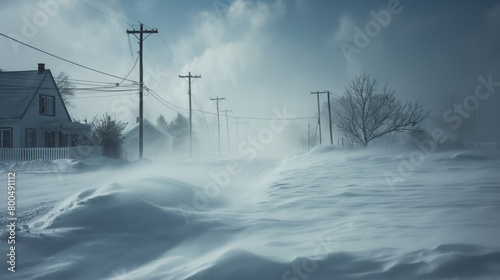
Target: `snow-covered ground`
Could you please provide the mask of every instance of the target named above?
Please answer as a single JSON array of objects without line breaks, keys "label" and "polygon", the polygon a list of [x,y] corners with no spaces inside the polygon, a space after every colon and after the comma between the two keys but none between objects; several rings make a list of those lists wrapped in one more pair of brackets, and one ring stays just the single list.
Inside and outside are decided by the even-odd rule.
[{"label": "snow-covered ground", "polygon": [[[16,250],[16,273],[8,272],[6,263],[0,273],[2,279],[302,279],[500,279],[500,150],[450,151],[430,154],[388,151],[347,151],[321,146],[307,153],[286,158],[266,158],[248,159],[211,157],[197,160],[175,159],[160,161],[145,160],[129,164],[96,158],[83,162],[71,161],[35,162],[3,167],[0,174],[7,193],[7,170],[17,170],[17,188],[18,224]],[[4,259],[7,252],[7,221],[2,217],[0,247]],[[6,213],[7,198],[2,194],[2,211]]]}]

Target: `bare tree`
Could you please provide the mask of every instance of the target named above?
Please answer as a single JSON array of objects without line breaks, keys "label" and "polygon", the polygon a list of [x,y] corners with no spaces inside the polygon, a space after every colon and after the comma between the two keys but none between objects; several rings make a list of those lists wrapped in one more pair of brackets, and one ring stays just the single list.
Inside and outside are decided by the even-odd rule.
[{"label": "bare tree", "polygon": [[408,102],[404,103],[397,99],[393,90],[389,90],[386,84],[379,92],[378,85],[378,79],[374,79],[366,73],[356,77],[346,88],[344,95],[335,101],[335,115],[334,122],[348,139],[358,145],[365,147],[373,140],[394,132],[405,132],[410,133],[413,131],[421,130],[421,124],[429,114],[428,112],[423,110],[421,104]]},{"label": "bare tree", "polygon": [[67,106],[72,106],[70,101],[69,100],[70,98],[74,96],[74,92],[75,88],[73,84],[68,80],[70,78],[64,72],[60,72],[56,79],[55,80],[57,88],[58,88],[62,98]]},{"label": "bare tree", "polygon": [[103,155],[112,158],[120,158],[122,152],[122,148],[124,140],[122,133],[125,128],[127,124],[117,120],[115,119],[117,118],[110,116],[107,113],[100,118],[94,117],[94,118],[91,124],[91,131],[93,139],[100,139],[101,144],[103,147]]}]

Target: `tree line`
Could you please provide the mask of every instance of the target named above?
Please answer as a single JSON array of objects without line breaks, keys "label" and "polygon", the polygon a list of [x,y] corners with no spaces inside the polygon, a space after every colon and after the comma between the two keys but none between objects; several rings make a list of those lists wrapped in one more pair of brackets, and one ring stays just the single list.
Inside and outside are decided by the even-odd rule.
[{"label": "tree line", "polygon": [[[366,147],[375,140],[391,134],[404,133],[416,136],[427,134],[422,122],[428,117],[430,111],[425,111],[418,102],[404,102],[395,95],[395,91],[388,88],[387,84],[380,86],[379,81],[368,74],[364,73],[352,79],[346,87],[342,96],[332,102],[333,122],[352,146],[361,147]],[[99,118],[95,117],[90,123],[90,130],[88,135],[100,139],[103,147],[103,155],[113,158],[121,157],[123,142],[122,132],[125,128],[126,124],[107,114],[106,114]],[[158,117],[157,122],[159,128],[174,137],[174,149],[182,146],[187,140],[189,136],[189,120],[179,113],[169,123],[162,114]],[[58,75],[57,84],[65,102],[74,94],[74,89],[65,73]]]}]

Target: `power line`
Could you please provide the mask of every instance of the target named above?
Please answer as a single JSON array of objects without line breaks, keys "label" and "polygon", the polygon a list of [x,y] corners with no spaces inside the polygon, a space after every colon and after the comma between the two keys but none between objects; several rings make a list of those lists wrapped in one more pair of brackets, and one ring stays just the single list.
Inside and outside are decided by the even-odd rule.
[{"label": "power line", "polygon": [[[163,42],[157,41],[153,43],[155,47],[158,51],[157,53],[153,48],[153,44],[149,44],[149,42],[147,45],[158,57],[168,65],[175,69],[180,69],[181,71],[182,72],[183,68],[183,66],[179,64],[172,54],[165,51],[165,47],[160,45]],[[153,41],[158,40],[156,37]],[[183,72],[185,73],[180,74],[187,74],[187,72]]]},{"label": "power line", "polygon": [[[18,75],[10,75],[9,77],[9,81],[18,80],[25,81],[23,82],[30,81],[34,81],[38,82],[40,81],[39,77],[34,76]],[[88,84],[96,84],[94,85],[101,84],[110,85],[114,85],[117,83],[109,82],[93,81],[87,80],[83,80],[77,79],[67,78],[68,81],[78,81],[74,83],[81,82],[85,82]],[[37,70],[33,70],[29,71],[6,71],[2,73],[13,73],[15,74],[21,72],[29,72],[31,73],[36,71]],[[62,80],[57,77],[54,77],[54,80],[57,81]],[[70,82],[73,83],[75,82]]]},{"label": "power line", "polygon": [[[180,110],[188,112],[190,110],[189,109],[181,107],[169,102],[161,97],[158,93],[151,89],[146,87],[145,89],[149,92],[152,93],[156,94],[155,98],[167,107],[177,112]],[[268,121],[277,119],[274,117],[251,117],[232,115],[228,115],[229,118],[239,119],[256,120]],[[288,118],[282,118],[280,119],[287,120],[297,120],[316,119],[316,117],[290,117]],[[218,114],[211,112],[196,109],[192,109],[193,112],[198,112],[202,113],[216,116]],[[170,106],[177,108],[179,110],[172,109]]]},{"label": "power line", "polygon": [[[69,78],[68,76],[68,81],[86,82],[90,83],[94,83],[99,84],[99,83],[104,84],[113,84],[113,85],[116,83],[108,82],[97,81],[87,80],[79,79]],[[54,79],[58,79],[57,77]]]},{"label": "power line", "polygon": [[97,73],[115,78],[126,81],[135,82],[137,81],[130,80],[122,77],[121,77],[114,75],[89,67],[83,65],[69,60],[53,54],[35,47],[28,44],[20,41],[2,33],[0,33],[0,35],[16,42],[23,45],[53,57],[64,61],[77,66]]},{"label": "power line", "polygon": [[[271,117],[249,117],[235,116],[229,115],[230,118],[235,118],[253,120],[274,120],[276,119],[275,117],[269,118]],[[281,118],[279,119],[288,120],[299,120],[312,119],[316,119],[316,117],[292,117],[288,118]]]},{"label": "power line", "polygon": [[325,92],[321,92],[317,91],[315,92],[311,92],[311,94],[316,94],[317,96],[317,101],[318,113],[318,117],[319,135],[319,139],[320,145],[322,144],[321,125],[320,105],[319,96],[321,94],[326,93],[326,90]]},{"label": "power line", "polygon": [[[122,79],[119,85],[124,81],[129,81],[137,84],[137,82],[126,78],[133,72],[139,58],[139,56],[136,60],[133,67],[126,77],[124,78],[114,75],[95,69],[80,64],[61,57],[50,53],[15,39],[4,34],[0,33],[3,36],[9,39],[33,49],[69,63],[86,69],[92,71],[115,78]],[[163,44],[172,56],[172,62],[177,63],[177,66],[182,68],[183,64],[176,57],[173,52],[160,34],[158,34]],[[152,91],[155,95],[152,96],[164,105],[168,107],[168,105],[186,111],[188,110],[168,102],[162,98],[155,92],[151,89],[145,89],[149,92]],[[86,3],[79,0],[80,3],[104,15],[119,21],[132,27],[133,25],[103,12],[97,8],[93,7]],[[140,21],[124,12],[107,1],[101,0],[102,2],[126,17],[139,23]],[[248,117],[232,116],[230,115],[226,117],[254,120],[272,120],[275,118],[257,117]],[[314,119],[316,117],[295,117],[291,118],[283,118],[289,120]],[[214,115],[215,113],[203,111],[203,110],[192,109],[192,111]],[[212,92],[206,83],[202,80],[203,85],[211,92]],[[157,53],[153,51],[156,55],[161,58]],[[199,107],[195,99],[196,106]],[[75,89],[79,91],[84,89]],[[175,111],[173,108],[169,107]]]},{"label": "power line", "polygon": [[76,88],[72,90],[77,91],[81,91],[86,92],[84,91],[97,92],[126,92],[128,91],[133,92],[137,92],[137,89],[110,89],[109,87],[107,88],[99,88],[95,87],[97,88]]},{"label": "power line", "polygon": [[129,44],[130,53],[133,60],[133,53],[130,37],[130,35],[127,36],[128,42],[128,46]]},{"label": "power line", "polygon": [[100,98],[113,97],[117,97],[125,95],[135,94],[135,92],[130,92],[130,93],[112,94],[107,95],[91,96],[73,96],[69,98],[74,99],[79,99],[96,98]]},{"label": "power line", "polygon": [[[206,112],[202,110],[202,108],[199,104],[195,96],[193,96],[193,99],[197,108],[199,109],[195,111],[197,111],[200,112],[204,123],[207,128],[209,126],[205,115]],[[202,81],[203,83],[203,80]]]},{"label": "power line", "polygon": [[139,55],[136,59],[132,68],[123,80],[119,83],[116,84],[119,85],[126,80],[131,73],[132,73],[136,66],[140,56]]},{"label": "power line", "polygon": [[[159,96],[159,94],[154,91],[154,90],[146,88],[146,89],[151,95],[154,98],[162,104],[173,111],[178,112],[176,113],[181,113],[178,109],[182,110],[187,112],[189,110],[175,105],[167,101]],[[178,108],[176,109],[173,108]]]},{"label": "power line", "polygon": [[225,100],[225,98],[221,98],[217,97],[215,98],[210,98],[210,100],[216,101],[217,113],[218,131],[218,136],[219,152],[219,156],[221,153],[220,136],[220,126],[219,109],[219,101]]},{"label": "power line", "polygon": [[197,79],[201,78],[201,75],[191,75],[191,72],[189,72],[187,76],[179,75],[179,78],[188,78],[189,88],[188,95],[189,93],[189,120],[190,148],[190,157],[192,157],[192,114],[191,93],[191,89],[192,79]]},{"label": "power line", "polygon": [[[173,52],[164,39],[159,32],[158,36],[165,47],[171,55],[172,56],[172,60],[174,63],[174,65],[176,61],[178,66],[182,69],[183,68],[185,64],[179,61]],[[213,91],[208,86],[203,79],[201,81],[204,87],[208,90],[210,94],[213,94]],[[205,112],[200,110],[199,112],[203,113],[207,113]],[[203,114],[202,116],[204,119],[205,121],[205,117]],[[195,102],[196,104],[196,99],[195,98]],[[195,105],[199,106],[198,105],[198,104]]]},{"label": "power line", "polygon": [[[107,83],[99,84],[84,82],[72,82],[70,81],[69,83],[74,86],[77,87],[77,86],[88,87],[110,87],[108,88],[117,87],[131,87],[138,88],[135,86],[137,86],[136,84],[132,84],[120,85],[122,84],[117,85],[117,83]],[[58,81],[60,80],[56,80],[56,84]]]},{"label": "power line", "polygon": [[[96,86],[94,87],[80,87],[82,88],[76,87],[72,88],[72,90],[77,91],[98,91],[96,90],[103,91],[111,92],[120,91],[136,91],[136,89],[117,89],[116,90],[117,86]],[[52,87],[42,87],[34,86],[14,85],[0,85],[0,86],[3,90],[16,91],[36,90],[38,89],[45,90],[49,90],[54,88]],[[131,86],[125,86],[129,88]]]},{"label": "power line", "polygon": [[105,13],[98,9],[80,0],[78,0],[80,3],[95,11],[104,15],[111,18],[121,22],[127,25],[131,26],[133,25],[129,23],[119,19],[110,15]]},{"label": "power line", "polygon": [[161,35],[160,33],[159,36],[159,37],[161,40],[166,49],[169,51],[173,58],[178,64],[178,67],[179,65],[181,69],[183,68],[185,64],[181,63],[176,57],[173,52],[168,46],[168,45]]},{"label": "power line", "polygon": [[[170,61],[166,61],[168,60],[164,58],[166,57],[160,54],[156,51],[155,51],[151,45],[147,44],[146,45],[157,57],[168,65],[170,65],[174,66],[174,68],[178,66],[175,64],[174,60],[170,59]],[[161,51],[161,48],[160,49]]]},{"label": "power line", "polygon": [[[148,92],[159,101],[167,107],[177,112],[179,112],[178,110],[186,111],[186,112],[190,111],[188,109],[180,107],[162,98],[158,93],[153,90],[149,88],[145,87],[145,90]],[[179,110],[172,109],[174,108],[168,107],[171,106],[177,108]]]},{"label": "power line", "polygon": [[233,111],[231,110],[229,110],[225,109],[227,110],[223,110],[221,111],[225,112],[226,120],[227,138],[228,148],[228,153],[230,153],[230,144],[229,127],[229,123],[228,114],[226,113],[231,112]]},{"label": "power line", "polygon": [[[81,87],[83,88],[75,87],[74,90],[77,91],[96,91],[98,90],[104,92],[119,92],[136,91],[136,83],[127,85],[122,85],[116,86],[115,83],[95,81],[76,79],[67,79],[71,81],[76,81],[78,82],[71,82],[75,84],[95,86],[96,87]],[[170,102],[162,98],[157,92],[150,88],[144,85],[144,89],[149,93],[157,100],[164,105],[170,109],[176,112],[189,112],[189,109],[181,107]],[[238,119],[257,120],[265,121],[274,120],[276,117],[255,117],[231,115],[227,115],[228,118]],[[5,85],[0,85],[1,88],[10,87],[9,91],[10,90],[32,90],[37,89],[39,87],[31,86],[7,85],[3,84]],[[316,119],[316,117],[291,117],[287,118],[281,118],[287,120],[295,120]],[[202,114],[217,115],[216,113],[206,111],[199,109],[192,108],[192,111],[202,113]],[[118,87],[121,88],[131,88],[129,89],[113,89]],[[195,97],[195,104],[200,108]],[[49,89],[47,88],[40,88],[43,89]],[[82,81],[81,83],[78,81]]]},{"label": "power line", "polygon": [[[139,76],[140,74],[139,89],[139,116],[140,120],[139,125],[139,159],[143,159],[143,91],[144,87],[143,78],[143,41],[152,34],[158,33],[157,29],[144,29],[144,26],[141,22],[139,30],[127,30],[126,33],[135,35],[139,33],[139,51],[140,71]],[[146,38],[142,38],[144,34],[148,34]]]},{"label": "power line", "polygon": [[[116,83],[101,83],[101,84],[94,82],[85,82],[73,81],[69,79],[68,78],[68,82],[72,84],[73,85],[91,86],[116,86]],[[56,78],[55,79],[56,82],[62,81]]]},{"label": "power line", "polygon": [[140,23],[140,21],[126,13],[122,10],[117,7],[109,2],[105,0],[101,0],[102,2],[110,7],[119,13],[123,15],[131,20],[136,21],[138,23]]}]

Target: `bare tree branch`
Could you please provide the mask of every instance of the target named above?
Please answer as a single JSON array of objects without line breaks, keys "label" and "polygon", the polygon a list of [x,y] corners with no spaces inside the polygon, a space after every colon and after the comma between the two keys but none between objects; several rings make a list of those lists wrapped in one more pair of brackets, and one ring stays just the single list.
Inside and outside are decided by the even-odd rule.
[{"label": "bare tree branch", "polygon": [[375,139],[394,132],[412,133],[412,131],[421,129],[421,123],[425,120],[429,113],[423,110],[422,106],[418,103],[402,102],[395,97],[395,92],[384,85],[380,91],[378,89],[378,79],[371,78],[368,74],[365,73],[355,78],[346,88],[343,96],[334,101],[335,111],[335,123],[349,140],[361,146],[367,147],[368,143]]},{"label": "bare tree branch", "polygon": [[58,88],[62,98],[67,106],[72,106],[71,101],[70,103],[69,99],[74,96],[74,91],[75,87],[68,79],[70,78],[64,72],[60,72],[56,79],[55,80],[57,88]]}]

